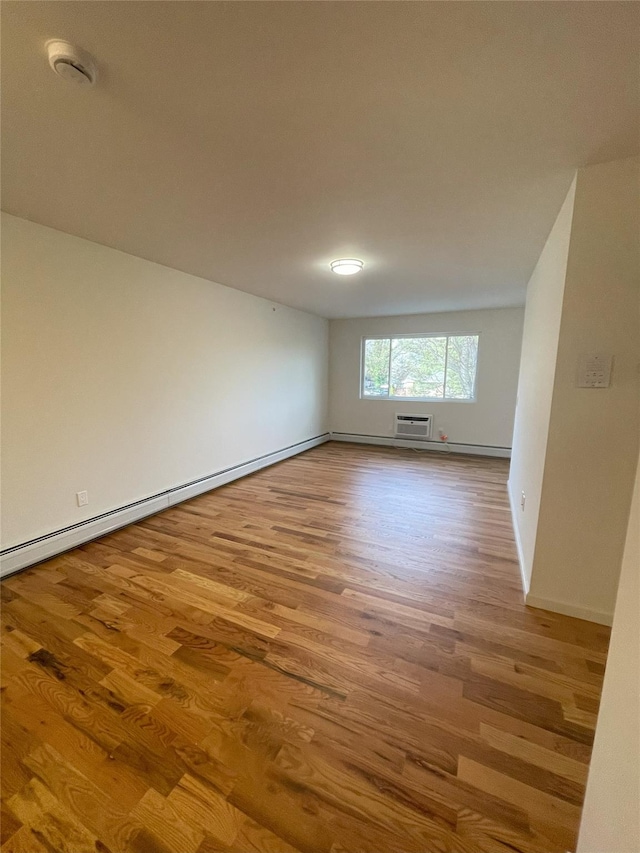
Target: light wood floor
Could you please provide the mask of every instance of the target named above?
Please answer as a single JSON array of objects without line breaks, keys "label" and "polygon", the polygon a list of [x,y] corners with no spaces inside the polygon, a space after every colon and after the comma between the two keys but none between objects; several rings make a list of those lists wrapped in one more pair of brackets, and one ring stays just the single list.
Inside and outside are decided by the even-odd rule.
[{"label": "light wood floor", "polygon": [[222,852],[387,853],[565,851],[574,849],[608,640],[608,629],[523,606],[506,494],[507,462],[329,443],[3,581],[3,853],[164,853]]}]

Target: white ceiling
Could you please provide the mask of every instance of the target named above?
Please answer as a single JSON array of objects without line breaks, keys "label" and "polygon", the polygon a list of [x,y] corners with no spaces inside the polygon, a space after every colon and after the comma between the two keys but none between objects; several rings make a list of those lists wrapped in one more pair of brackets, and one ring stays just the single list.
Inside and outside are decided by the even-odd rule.
[{"label": "white ceiling", "polygon": [[[12,213],[212,280],[329,317],[381,315],[522,304],[527,281],[577,166],[630,155],[638,150],[638,63],[640,4],[632,2],[76,2],[4,1],[2,5],[2,122],[3,208]],[[48,67],[43,44],[51,37],[66,38],[94,54],[100,70],[97,87],[85,91],[62,81]],[[343,255],[363,258],[366,271],[352,278],[334,276],[327,263]]]}]

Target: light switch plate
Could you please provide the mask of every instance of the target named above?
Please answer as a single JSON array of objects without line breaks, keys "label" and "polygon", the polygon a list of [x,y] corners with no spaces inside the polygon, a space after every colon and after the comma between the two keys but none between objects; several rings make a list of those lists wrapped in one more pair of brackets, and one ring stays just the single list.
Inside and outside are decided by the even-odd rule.
[{"label": "light switch plate", "polygon": [[610,386],[613,356],[606,353],[592,353],[581,356],[579,364],[577,387],[584,388],[607,388]]}]

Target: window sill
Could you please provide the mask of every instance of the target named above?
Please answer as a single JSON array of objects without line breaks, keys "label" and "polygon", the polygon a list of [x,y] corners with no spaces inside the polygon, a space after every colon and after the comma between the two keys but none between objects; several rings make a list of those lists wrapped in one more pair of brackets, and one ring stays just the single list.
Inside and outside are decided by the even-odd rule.
[{"label": "window sill", "polygon": [[468,404],[477,402],[477,398],[462,399],[460,398],[425,398],[415,397],[393,396],[384,397],[382,396],[369,396],[361,394],[359,399],[366,401],[400,402],[411,403],[463,403]]}]

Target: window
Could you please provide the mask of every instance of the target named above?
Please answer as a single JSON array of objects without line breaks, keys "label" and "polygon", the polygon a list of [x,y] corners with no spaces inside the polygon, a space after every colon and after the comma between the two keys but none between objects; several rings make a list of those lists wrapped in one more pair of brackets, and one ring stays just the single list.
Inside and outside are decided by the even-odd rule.
[{"label": "window", "polygon": [[363,339],[361,396],[365,398],[401,399],[415,399],[474,400],[479,335],[442,335],[402,336],[394,338],[367,338]]}]

